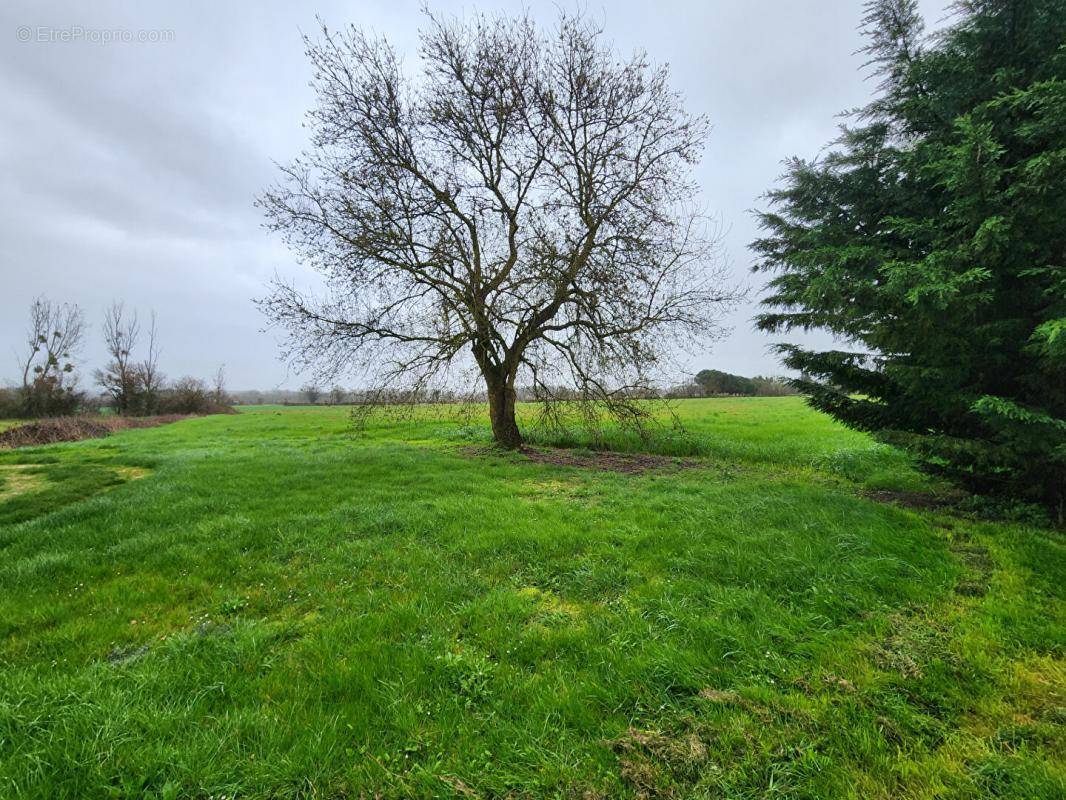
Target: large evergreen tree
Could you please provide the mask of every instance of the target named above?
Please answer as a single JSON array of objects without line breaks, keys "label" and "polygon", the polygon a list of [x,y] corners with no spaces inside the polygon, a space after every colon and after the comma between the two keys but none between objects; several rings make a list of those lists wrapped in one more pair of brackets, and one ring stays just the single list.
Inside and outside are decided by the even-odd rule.
[{"label": "large evergreen tree", "polygon": [[816,161],[790,160],[781,186],[769,194],[771,208],[760,216],[765,236],[754,243],[758,270],[774,273],[759,326],[765,330],[824,329],[846,342],[845,349],[820,352],[781,344],[785,363],[811,377],[797,382],[812,404],[850,425],[911,449],[928,468],[956,477],[972,490],[1049,503],[1062,517],[1066,494],[1066,0],[968,0],[956,4],[951,25],[933,37],[924,37],[916,0],[878,0],[868,3],[865,21],[870,61],[883,80],[874,101],[850,117],[828,153]]}]

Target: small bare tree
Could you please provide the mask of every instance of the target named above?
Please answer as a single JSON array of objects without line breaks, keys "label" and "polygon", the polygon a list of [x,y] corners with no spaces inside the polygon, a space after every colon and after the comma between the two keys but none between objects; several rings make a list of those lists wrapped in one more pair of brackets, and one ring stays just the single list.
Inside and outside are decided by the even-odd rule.
[{"label": "small bare tree", "polygon": [[74,360],[83,343],[86,326],[83,312],[77,304],[55,303],[42,296],[35,299],[30,307],[30,319],[27,331],[25,349],[19,357],[19,367],[22,377],[22,412],[32,416],[71,412],[76,404]]},{"label": "small bare tree", "polygon": [[221,364],[215,373],[211,395],[213,401],[216,406],[228,405],[230,401],[226,388],[226,379],[225,364]]},{"label": "small bare tree", "polygon": [[144,359],[136,360],[135,353],[142,331],[137,312],[127,313],[124,303],[115,300],[105,313],[103,328],[104,341],[110,359],[105,368],[94,371],[94,380],[112,400],[114,410],[121,414],[141,415],[155,413],[160,407],[165,378],[158,366],[160,351],[155,311],[151,312]]},{"label": "small bare tree", "polygon": [[653,67],[642,53],[623,59],[602,41],[601,31],[579,16],[561,15],[554,31],[541,31],[529,18],[473,17],[468,22],[446,21],[430,16],[421,38],[422,81],[412,85],[390,46],[353,28],[337,34],[323,25],[319,41],[306,40],[318,103],[310,113],[311,148],[283,171],[283,181],[260,198],[271,228],[327,279],[328,296],[317,300],[280,281],[262,305],[269,318],[289,332],[285,355],[299,366],[315,366],[324,374],[361,368],[392,395],[402,385],[418,392],[432,380],[476,368],[487,394],[494,437],[502,445],[515,448],[523,441],[515,417],[516,385],[529,385],[542,400],[557,397],[559,387],[615,410],[632,407],[631,398],[646,395],[651,373],[677,344],[694,345],[717,333],[717,317],[735,296],[723,283],[704,217],[689,204],[698,191],[690,177],[708,131],[705,119],[687,114],[663,67]]},{"label": "small bare tree", "polygon": [[103,327],[103,336],[110,360],[104,369],[94,371],[94,380],[112,400],[116,413],[128,414],[137,412],[140,400],[142,384],[140,365],[135,361],[133,352],[140,335],[140,326],[136,312],[127,315],[124,304],[115,300],[105,313]]},{"label": "small bare tree", "polygon": [[147,331],[147,345],[145,357],[139,364],[139,372],[141,384],[142,402],[144,413],[155,413],[158,409],[162,392],[165,382],[165,377],[159,369],[158,364],[160,353],[155,312],[152,310],[150,318],[150,324]]}]

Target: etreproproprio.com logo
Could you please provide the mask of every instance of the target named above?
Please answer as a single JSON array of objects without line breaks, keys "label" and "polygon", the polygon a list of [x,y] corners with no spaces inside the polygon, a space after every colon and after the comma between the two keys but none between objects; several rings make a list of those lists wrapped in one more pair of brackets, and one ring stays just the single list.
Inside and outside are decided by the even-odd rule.
[{"label": "etreproproprio.com logo", "polygon": [[16,37],[19,42],[30,43],[67,43],[86,42],[92,44],[137,43],[167,43],[175,41],[175,32],[169,29],[92,28],[79,25],[61,26],[38,26],[24,25],[16,28]]}]

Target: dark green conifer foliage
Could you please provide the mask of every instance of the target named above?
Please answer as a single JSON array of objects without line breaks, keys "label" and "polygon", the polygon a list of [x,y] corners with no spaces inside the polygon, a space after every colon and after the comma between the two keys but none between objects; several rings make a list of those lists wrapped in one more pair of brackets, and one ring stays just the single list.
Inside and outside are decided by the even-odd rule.
[{"label": "dark green conifer foliage", "polygon": [[807,376],[796,383],[813,405],[848,424],[910,449],[927,468],[958,478],[971,490],[1048,503],[1062,516],[1066,495],[1066,0],[970,0],[956,4],[950,26],[933,37],[924,37],[916,0],[876,0],[866,5],[867,54],[881,81],[874,101],[853,113],[828,152],[815,161],[789,160],[780,187],[768,193],[770,208],[759,216],[765,235],[752,245],[759,259],[755,269],[773,274],[759,327],[768,331],[824,329],[846,342],[843,350],[821,351],[780,344],[786,364]]}]

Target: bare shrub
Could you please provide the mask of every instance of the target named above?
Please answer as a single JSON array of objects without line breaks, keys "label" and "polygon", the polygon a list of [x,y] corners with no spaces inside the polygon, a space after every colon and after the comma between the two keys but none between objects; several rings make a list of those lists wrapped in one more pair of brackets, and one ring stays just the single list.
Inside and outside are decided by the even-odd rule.
[{"label": "bare shrub", "polygon": [[221,403],[216,399],[220,397],[228,400],[224,386],[224,377],[221,388],[218,384],[218,377],[216,374],[216,385],[211,389],[200,379],[189,376],[177,380],[162,392],[159,401],[160,412],[172,414],[199,415],[221,413],[234,413],[228,403]]}]

